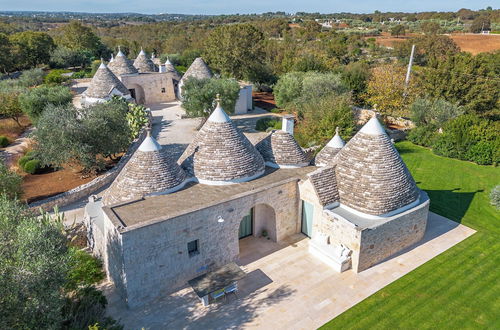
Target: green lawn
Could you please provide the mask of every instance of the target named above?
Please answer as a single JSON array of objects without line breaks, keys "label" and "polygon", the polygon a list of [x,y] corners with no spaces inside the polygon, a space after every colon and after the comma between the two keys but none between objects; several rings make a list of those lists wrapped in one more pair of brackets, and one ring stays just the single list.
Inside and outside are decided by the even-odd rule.
[{"label": "green lawn", "polygon": [[475,229],[477,233],[376,293],[323,326],[324,329],[452,329],[500,329],[500,213],[489,204],[489,193],[494,186],[500,183],[500,168],[480,166],[467,162],[436,156],[430,151],[407,142],[400,142],[397,147],[419,186],[428,192],[431,200],[430,210]]}]

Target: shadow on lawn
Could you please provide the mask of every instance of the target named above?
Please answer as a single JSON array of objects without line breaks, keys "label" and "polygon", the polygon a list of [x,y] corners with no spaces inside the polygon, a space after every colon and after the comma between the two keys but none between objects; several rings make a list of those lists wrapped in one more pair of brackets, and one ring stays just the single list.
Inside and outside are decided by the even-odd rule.
[{"label": "shadow on lawn", "polygon": [[431,202],[430,207],[430,211],[434,212],[456,222],[460,223],[467,211],[474,197],[477,192],[482,192],[485,190],[479,190],[472,192],[461,192],[459,187],[451,190],[426,190]]}]

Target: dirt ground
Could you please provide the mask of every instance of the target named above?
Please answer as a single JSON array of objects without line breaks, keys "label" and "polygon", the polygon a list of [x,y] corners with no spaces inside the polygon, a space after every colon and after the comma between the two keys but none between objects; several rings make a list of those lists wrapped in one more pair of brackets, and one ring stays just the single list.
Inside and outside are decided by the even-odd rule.
[{"label": "dirt ground", "polygon": [[252,97],[253,95],[254,105],[258,107],[268,111],[273,109],[276,108],[276,105],[273,94],[270,92],[253,92]]},{"label": "dirt ground", "polygon": [[14,120],[10,119],[0,119],[0,135],[6,136],[7,137],[12,141],[13,141],[19,137],[31,124],[30,120],[27,116],[23,116],[20,118],[20,122],[23,127],[19,127],[17,123]]},{"label": "dirt ground", "polygon": [[[475,55],[482,52],[488,52],[498,50],[500,49],[500,35],[492,35],[470,34],[451,34],[450,36],[460,48],[462,51],[469,52]],[[381,36],[375,37],[377,44],[387,47],[393,47],[395,43],[403,42],[413,36],[419,35],[417,34],[411,34],[399,37],[392,37],[390,33],[384,32]]]},{"label": "dirt ground", "polygon": [[29,203],[62,193],[81,185],[91,181],[95,177],[88,177],[82,178],[81,173],[73,169],[63,169],[58,171],[32,175],[26,174],[23,175],[23,181],[22,186],[23,194],[22,198]]}]

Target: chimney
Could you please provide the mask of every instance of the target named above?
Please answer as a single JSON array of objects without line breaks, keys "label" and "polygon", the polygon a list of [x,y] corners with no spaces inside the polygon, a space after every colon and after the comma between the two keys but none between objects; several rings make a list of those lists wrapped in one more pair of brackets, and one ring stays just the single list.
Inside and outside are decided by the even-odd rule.
[{"label": "chimney", "polygon": [[293,137],[294,131],[294,115],[283,115],[282,120],[282,130],[292,135]]},{"label": "chimney", "polygon": [[162,63],[159,67],[159,72],[161,73],[165,73],[166,71],[166,66],[163,64]]}]

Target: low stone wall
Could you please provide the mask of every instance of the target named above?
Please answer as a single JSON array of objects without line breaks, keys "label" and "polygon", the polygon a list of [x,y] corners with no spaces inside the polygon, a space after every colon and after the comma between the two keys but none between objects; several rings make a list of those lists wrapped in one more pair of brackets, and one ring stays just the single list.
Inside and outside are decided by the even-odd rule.
[{"label": "low stone wall", "polygon": [[[120,160],[116,166],[102,175],[87,183],[79,186],[66,192],[29,204],[29,208],[35,210],[41,209],[45,211],[51,211],[55,206],[62,207],[89,196],[112,182],[142,142],[146,136],[146,130],[142,130],[139,136],[131,145],[124,156]],[[151,113],[148,108],[149,123],[152,123]]]},{"label": "low stone wall", "polygon": [[[379,113],[374,109],[368,109],[353,107],[353,111],[356,125],[364,125],[370,118]],[[386,116],[385,119],[388,123],[398,126],[402,128],[402,130],[407,130],[411,129],[415,127],[414,123],[410,120],[402,118],[398,118],[390,116]]]}]

